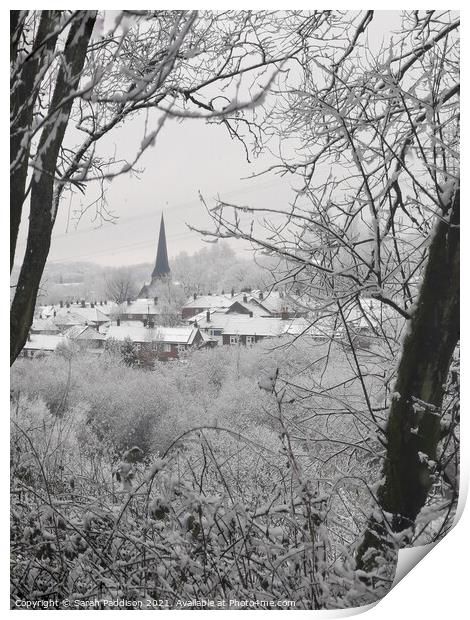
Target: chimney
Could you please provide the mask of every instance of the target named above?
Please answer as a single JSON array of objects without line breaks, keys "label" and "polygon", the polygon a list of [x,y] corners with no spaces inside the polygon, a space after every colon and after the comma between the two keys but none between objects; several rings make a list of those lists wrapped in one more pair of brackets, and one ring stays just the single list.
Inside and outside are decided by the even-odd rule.
[{"label": "chimney", "polygon": [[233,288],[232,287],[231,292],[231,296],[233,299],[235,292]]},{"label": "chimney", "polygon": [[157,305],[158,301],[158,296],[155,296],[154,299],[154,305]]},{"label": "chimney", "polygon": [[226,295],[225,294],[224,288],[221,292],[222,295]]},{"label": "chimney", "polygon": [[100,306],[103,306],[103,302],[104,301],[100,300]]},{"label": "chimney", "polygon": [[263,293],[261,290],[259,293],[259,300],[262,301],[263,301]]},{"label": "chimney", "polygon": [[63,308],[63,301],[62,300],[58,303],[60,303],[60,308]]},{"label": "chimney", "polygon": [[253,318],[253,313],[251,310],[249,313],[250,318]]},{"label": "chimney", "polygon": [[210,312],[208,309],[206,312],[206,321],[209,322],[210,322],[211,318],[210,320]]},{"label": "chimney", "polygon": [[281,312],[281,320],[288,320],[288,310],[285,308],[283,308]]},{"label": "chimney", "polygon": [[94,302],[90,302],[90,307],[93,308],[94,308],[95,305]]},{"label": "chimney", "polygon": [[248,299],[247,301],[247,297],[246,293],[243,297],[243,302],[246,303],[247,303]]},{"label": "chimney", "polygon": [[128,307],[130,304],[131,306],[131,299],[129,298],[126,299]]},{"label": "chimney", "polygon": [[84,299],[82,299],[81,302],[81,307],[84,308],[86,307],[86,304]]},{"label": "chimney", "polygon": [[197,295],[195,292],[193,295],[193,300],[195,301],[197,299]]},{"label": "chimney", "polygon": [[116,319],[116,325],[119,326],[120,326],[121,321],[119,317]]},{"label": "chimney", "polygon": [[66,308],[70,308],[70,303],[68,302],[66,302]]}]

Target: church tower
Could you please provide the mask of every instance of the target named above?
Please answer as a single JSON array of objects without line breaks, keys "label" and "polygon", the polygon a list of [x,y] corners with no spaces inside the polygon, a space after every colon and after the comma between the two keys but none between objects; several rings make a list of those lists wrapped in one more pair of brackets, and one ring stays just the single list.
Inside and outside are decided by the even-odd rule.
[{"label": "church tower", "polygon": [[159,279],[167,277],[170,277],[170,269],[168,259],[166,240],[165,228],[163,215],[162,213],[160,228],[158,246],[156,260],[154,269],[152,273],[152,280],[155,278]]},{"label": "church tower", "polygon": [[168,259],[165,228],[163,214],[162,214],[160,226],[157,254],[154,268],[151,275],[151,283],[143,286],[139,294],[139,298],[147,298],[155,296],[158,283],[162,280],[171,278],[171,274]]}]

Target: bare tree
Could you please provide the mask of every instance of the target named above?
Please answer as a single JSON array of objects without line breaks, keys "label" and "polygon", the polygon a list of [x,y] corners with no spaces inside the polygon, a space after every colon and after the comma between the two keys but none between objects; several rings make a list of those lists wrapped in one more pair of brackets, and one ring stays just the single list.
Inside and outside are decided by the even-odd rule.
[{"label": "bare tree", "polygon": [[106,279],[106,292],[107,298],[119,305],[126,301],[126,300],[134,298],[137,293],[137,286],[132,272],[133,271],[127,268],[119,268]]},{"label": "bare tree", "polygon": [[[302,77],[295,91],[282,91],[273,110],[264,120],[263,131],[280,139],[280,162],[269,171],[291,176],[296,190],[293,203],[284,209],[258,209],[220,202],[209,210],[216,227],[203,233],[220,238],[232,237],[248,240],[267,254],[279,258],[277,281],[298,291],[302,303],[312,311],[312,325],[328,317],[330,338],[341,332],[350,347],[351,366],[362,386],[365,411],[369,421],[363,428],[363,439],[369,442],[372,429],[384,456],[383,481],[377,494],[371,487],[369,492],[381,514],[370,521],[358,554],[358,567],[375,569],[377,553],[383,554],[401,538],[402,545],[412,543],[417,515],[429,500],[429,490],[442,476],[446,458],[439,446],[444,418],[444,386],[459,335],[459,82],[458,15],[448,11],[406,12],[390,46],[374,47],[364,35],[375,19],[372,11],[344,16],[345,43],[338,34],[338,44],[321,50],[306,37],[303,50]],[[369,330],[381,344],[377,359],[384,370],[386,387],[392,386],[380,407],[374,407],[366,368],[354,339],[350,311],[369,320]],[[375,324],[364,313],[365,298],[380,308]],[[253,214],[248,224],[246,213]],[[260,117],[252,121],[260,126]]]}]

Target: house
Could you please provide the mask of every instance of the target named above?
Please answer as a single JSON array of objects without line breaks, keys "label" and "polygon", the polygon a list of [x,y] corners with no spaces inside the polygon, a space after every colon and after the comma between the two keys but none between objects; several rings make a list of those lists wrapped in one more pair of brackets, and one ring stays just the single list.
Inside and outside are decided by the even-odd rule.
[{"label": "house", "polygon": [[98,331],[103,326],[107,325],[110,321],[109,317],[102,313],[93,303],[88,306],[77,304],[67,304],[63,307],[54,310],[55,313],[52,319],[62,332],[69,328],[76,325],[89,325]]},{"label": "house", "polygon": [[287,318],[283,317],[256,316],[252,313],[248,314],[235,313],[222,309],[203,312],[192,319],[192,323],[200,329],[202,333],[216,340],[219,344],[230,345],[239,344],[252,345],[266,338],[280,337],[285,335],[294,336],[306,334],[312,338],[322,340],[329,338],[333,332],[332,321],[327,317],[318,317],[312,321],[302,317]]},{"label": "house", "polygon": [[139,298],[135,300],[128,299],[127,301],[119,305],[116,310],[115,313],[119,318],[121,322],[126,321],[137,321],[156,324],[162,310],[158,306],[158,297],[153,298]]},{"label": "house", "polygon": [[88,305],[82,302],[80,305],[73,305],[69,308],[60,309],[57,313],[56,318],[56,323],[58,317],[68,313],[74,313],[84,318],[83,323],[94,327],[98,330],[102,326],[108,324],[110,320],[108,316],[100,310],[94,302],[92,302]]},{"label": "house", "polygon": [[284,335],[295,335],[309,330],[309,324],[304,318],[284,319],[277,317],[265,317],[231,313],[223,310],[214,310],[198,315],[194,322],[201,331],[224,345],[234,345],[238,344],[253,345],[266,338],[272,338]]},{"label": "house", "polygon": [[215,310],[228,309],[234,302],[233,296],[231,297],[224,295],[213,295],[209,294],[204,296],[199,296],[194,294],[192,298],[182,307],[182,318],[187,320],[202,312]]},{"label": "house", "polygon": [[74,325],[63,332],[63,336],[73,341],[82,349],[91,350],[95,351],[100,350],[104,347],[104,343],[106,339],[105,335],[99,332],[95,328],[88,325]]},{"label": "house", "polygon": [[47,319],[35,318],[31,326],[30,331],[33,335],[34,334],[56,335],[60,334],[60,329],[56,324],[53,319]]},{"label": "house", "polygon": [[85,325],[86,321],[84,317],[74,312],[68,312],[55,316],[54,321],[59,328],[61,332],[63,332],[73,326],[78,325]]},{"label": "house", "polygon": [[234,314],[244,314],[254,316],[271,316],[261,305],[251,300],[250,301],[248,297],[245,293],[241,298],[242,299],[237,299],[227,308],[226,312]]},{"label": "house", "polygon": [[196,326],[173,327],[174,328],[157,326],[153,327],[146,327],[138,325],[111,325],[106,334],[106,340],[123,342],[129,340],[136,345],[138,351],[150,353],[156,358],[162,361],[173,359],[177,359],[193,348],[199,348],[207,343],[207,339],[203,339],[200,331]]},{"label": "house", "polygon": [[280,318],[286,319],[301,316],[306,316],[307,310],[300,307],[294,297],[282,291],[273,291],[265,292],[256,290],[249,292],[244,292],[236,294],[232,291],[231,295],[211,295],[199,296],[195,295],[182,307],[182,319],[189,320],[202,312],[218,310],[241,314],[251,314],[257,316]]},{"label": "house", "polygon": [[41,334],[29,334],[28,338],[21,352],[21,356],[26,357],[33,357],[39,355],[45,355],[53,353],[56,349],[58,345],[65,342],[65,338],[61,335]]},{"label": "house", "polygon": [[268,316],[287,319],[302,316],[306,316],[307,310],[303,309],[295,297],[283,291],[271,290],[267,292],[254,290],[247,297],[247,301],[253,304],[260,306],[264,312],[263,316]]},{"label": "house", "polygon": [[135,300],[129,300],[119,305],[114,313],[114,317],[118,320],[121,325],[128,323],[138,322],[145,326],[168,324],[173,324],[179,320],[172,312],[163,312],[163,305],[159,304],[158,297],[153,298],[139,298]]}]

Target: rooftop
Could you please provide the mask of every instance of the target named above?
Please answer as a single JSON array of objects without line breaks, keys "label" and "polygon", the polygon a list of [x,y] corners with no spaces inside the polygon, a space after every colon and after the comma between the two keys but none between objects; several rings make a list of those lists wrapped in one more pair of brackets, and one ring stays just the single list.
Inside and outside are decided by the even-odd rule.
[{"label": "rooftop", "polygon": [[94,328],[90,326],[86,325],[75,325],[67,329],[63,334],[64,336],[71,339],[88,340],[105,340],[105,335],[99,332]]},{"label": "rooftop", "polygon": [[50,331],[54,331],[58,332],[60,331],[58,327],[52,319],[47,319],[35,318],[31,326],[31,331],[33,332]]},{"label": "rooftop", "polygon": [[117,313],[124,314],[145,314],[156,315],[161,313],[161,308],[158,307],[158,303],[155,304],[154,298],[139,298],[134,300],[129,303],[125,302],[121,304],[118,308]]},{"label": "rooftop", "polygon": [[153,328],[144,327],[139,325],[111,325],[108,330],[106,335],[106,339],[114,339],[122,341],[128,338],[134,342],[156,342],[184,344],[191,344],[198,330],[194,326],[182,327],[176,327],[172,328],[168,327],[156,326]]},{"label": "rooftop", "polygon": [[64,337],[61,335],[35,334],[30,334],[29,338],[24,345],[24,349],[29,350],[33,350],[54,351],[59,344],[64,341]]},{"label": "rooftop", "polygon": [[233,303],[235,299],[228,295],[203,295],[203,296],[192,297],[187,301],[183,308],[227,308]]}]

